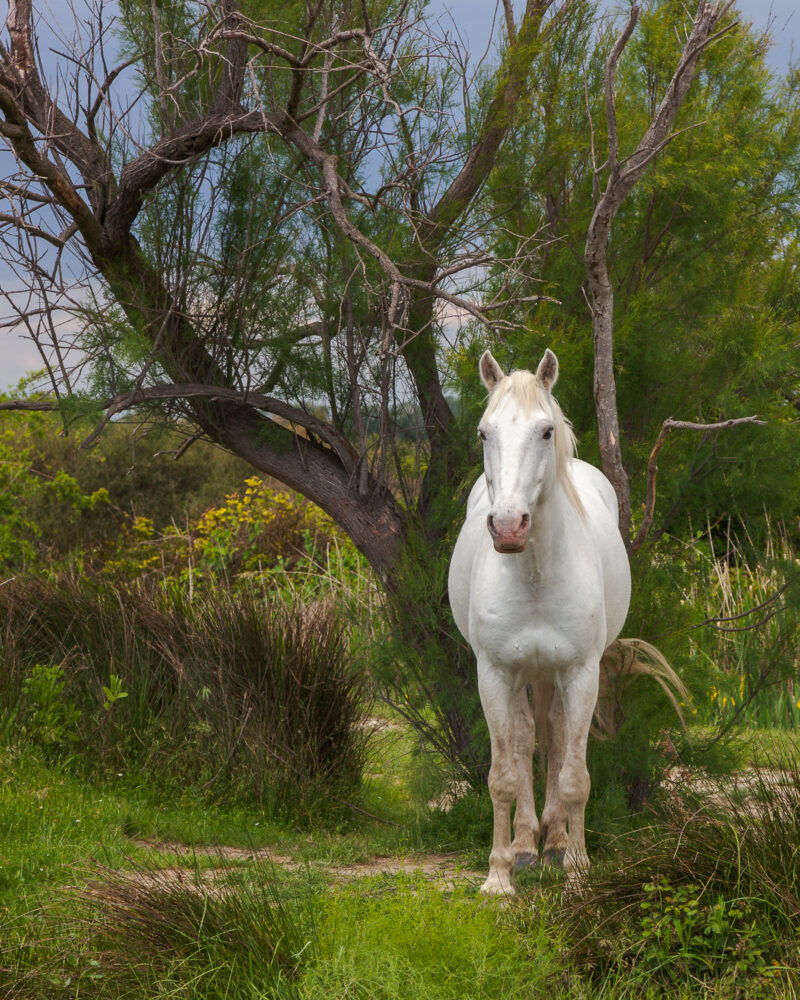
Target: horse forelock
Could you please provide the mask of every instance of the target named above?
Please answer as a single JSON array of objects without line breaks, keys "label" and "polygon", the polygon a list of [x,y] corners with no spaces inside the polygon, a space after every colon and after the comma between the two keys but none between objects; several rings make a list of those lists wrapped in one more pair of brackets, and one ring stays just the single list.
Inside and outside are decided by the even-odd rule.
[{"label": "horse forelock", "polygon": [[556,475],[571,505],[582,515],[583,507],[569,470],[569,460],[577,455],[577,442],[571,423],[564,415],[558,403],[551,393],[540,384],[533,373],[524,370],[514,372],[502,379],[491,394],[484,416],[489,417],[496,413],[504,404],[513,400],[522,410],[526,416],[537,409],[542,410],[553,419],[556,465]]}]

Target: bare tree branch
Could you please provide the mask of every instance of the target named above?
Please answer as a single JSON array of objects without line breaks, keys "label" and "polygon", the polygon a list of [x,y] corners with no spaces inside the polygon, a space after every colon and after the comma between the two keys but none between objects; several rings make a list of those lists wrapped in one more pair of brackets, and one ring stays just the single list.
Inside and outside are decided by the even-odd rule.
[{"label": "bare tree branch", "polygon": [[700,57],[705,48],[735,27],[734,22],[717,31],[717,27],[732,5],[732,0],[711,3],[700,0],[690,32],[669,85],[645,133],[632,153],[620,163],[618,132],[615,103],[615,77],[617,65],[638,21],[639,7],[633,6],[626,24],[613,46],[605,67],[605,102],[608,133],[608,175],[604,192],[595,187],[597,201],[586,236],[585,261],[590,292],[594,339],[594,390],[600,448],[603,470],[613,485],[618,498],[620,531],[627,548],[631,549],[630,483],[622,461],[613,356],[613,290],[608,272],[607,253],[612,223],[619,209],[650,162],[677,134],[670,134],[677,115],[697,72]]},{"label": "bare tree branch", "polygon": [[649,456],[647,472],[647,485],[644,515],[638,532],[630,547],[631,553],[639,550],[648,536],[653,521],[656,495],[657,461],[658,455],[669,434],[675,429],[684,429],[708,432],[717,432],[724,429],[745,424],[765,426],[766,422],[755,415],[745,417],[733,418],[713,423],[699,423],[687,421],[677,421],[670,417],[662,423],[662,427]]}]

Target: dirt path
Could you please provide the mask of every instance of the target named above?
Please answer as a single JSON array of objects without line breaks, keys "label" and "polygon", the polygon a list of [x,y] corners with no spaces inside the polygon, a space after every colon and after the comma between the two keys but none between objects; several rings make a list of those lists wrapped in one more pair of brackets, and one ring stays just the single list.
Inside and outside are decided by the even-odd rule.
[{"label": "dirt path", "polygon": [[179,887],[189,888],[193,885],[200,891],[223,891],[222,880],[229,876],[231,870],[225,862],[265,861],[288,871],[311,870],[325,874],[338,883],[346,883],[359,878],[382,875],[395,876],[401,874],[425,876],[431,883],[444,891],[452,891],[455,887],[476,883],[484,877],[481,873],[463,868],[458,862],[457,855],[443,854],[429,854],[405,857],[375,857],[365,862],[342,865],[331,865],[300,862],[291,856],[277,853],[268,848],[250,849],[220,845],[191,846],[180,842],[132,838],[129,843],[139,848],[178,858],[205,857],[220,860],[220,867],[213,866],[198,873],[184,867],[172,866],[156,869],[136,869],[130,872],[119,872],[120,877],[134,881],[143,887],[147,884],[168,891]]}]

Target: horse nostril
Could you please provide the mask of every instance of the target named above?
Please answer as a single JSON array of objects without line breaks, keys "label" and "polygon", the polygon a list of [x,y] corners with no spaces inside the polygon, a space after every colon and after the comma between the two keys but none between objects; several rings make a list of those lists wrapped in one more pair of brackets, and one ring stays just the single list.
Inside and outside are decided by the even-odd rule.
[{"label": "horse nostril", "polygon": [[527,529],[530,521],[530,515],[527,513],[523,513],[521,521],[521,527],[523,530]]},{"label": "horse nostril", "polygon": [[487,526],[490,533],[493,537],[496,537],[497,533],[494,523],[493,517],[492,513],[487,516]]}]

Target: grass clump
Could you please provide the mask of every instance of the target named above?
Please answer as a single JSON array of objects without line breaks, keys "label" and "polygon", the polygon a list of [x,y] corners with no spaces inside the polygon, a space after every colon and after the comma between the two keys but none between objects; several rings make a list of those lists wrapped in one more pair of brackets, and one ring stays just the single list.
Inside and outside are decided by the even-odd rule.
[{"label": "grass clump", "polygon": [[589,871],[584,891],[565,899],[572,959],[597,982],[623,970],[629,984],[654,982],[665,988],[725,984],[730,996],[781,996],[788,982],[800,987],[800,952],[797,945],[797,928],[800,912],[800,779],[795,759],[779,771],[753,770],[746,788],[706,780],[697,790],[673,790],[658,821],[622,840],[608,861]]},{"label": "grass clump", "polygon": [[0,610],[4,623],[0,639],[0,718],[6,740],[36,743],[50,756],[69,760],[77,767],[109,776],[137,770],[173,793],[192,787],[214,797],[245,797],[264,806],[302,805],[319,792],[321,784],[352,788],[359,781],[367,737],[360,724],[364,703],[364,679],[351,669],[347,635],[329,604],[299,605],[246,590],[235,595],[221,588],[190,602],[182,592],[157,588],[99,586],[68,576],[56,579],[18,578],[0,590]]},{"label": "grass clump", "polygon": [[4,996],[35,1000],[98,997],[120,1000],[156,996],[179,996],[186,1000],[295,998],[302,967],[315,956],[316,910],[310,894],[295,881],[287,885],[284,874],[261,862],[249,865],[246,880],[219,859],[213,870],[138,867],[126,873],[102,869],[83,889],[67,891],[61,899],[19,919],[4,921],[5,960],[0,968],[0,985]]}]

